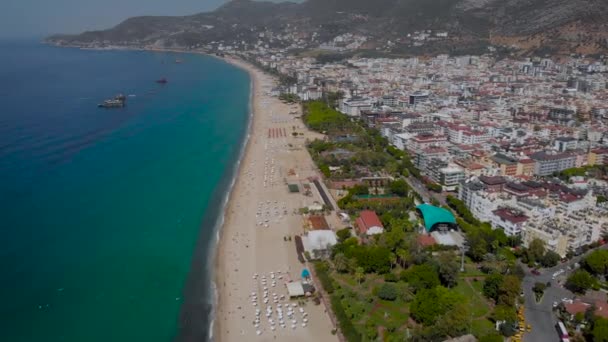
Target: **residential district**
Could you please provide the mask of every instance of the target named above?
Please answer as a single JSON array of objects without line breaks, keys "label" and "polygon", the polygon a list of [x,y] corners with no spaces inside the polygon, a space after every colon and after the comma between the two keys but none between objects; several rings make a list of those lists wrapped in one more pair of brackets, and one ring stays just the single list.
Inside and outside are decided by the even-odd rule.
[{"label": "residential district", "polygon": [[[606,60],[575,56],[553,60],[549,58],[499,59],[491,55],[392,59],[350,58],[321,63],[318,58],[295,56],[260,46],[248,52],[229,51],[279,76],[282,83],[270,92],[287,102],[302,102],[304,124],[310,129],[323,134],[323,138],[306,142],[323,182],[314,181],[322,200],[319,205],[300,210],[306,222],[305,233],[295,239],[301,258],[315,263],[314,275],[321,283],[321,294],[329,301],[338,336],[343,340],[482,341],[608,341],[608,305],[606,300],[608,255],[603,241],[608,237],[608,83]],[[293,183],[288,189],[296,193],[301,185]],[[297,126],[291,134],[297,138]]]}]

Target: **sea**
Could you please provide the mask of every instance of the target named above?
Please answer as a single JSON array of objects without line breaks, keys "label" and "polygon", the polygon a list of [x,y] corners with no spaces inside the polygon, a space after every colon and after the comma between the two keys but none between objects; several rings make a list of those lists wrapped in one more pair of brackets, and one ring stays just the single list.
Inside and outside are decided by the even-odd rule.
[{"label": "sea", "polygon": [[[212,276],[213,256],[218,234],[218,225],[246,138],[249,116],[250,79],[246,72],[214,57],[161,52],[85,50],[44,45],[35,40],[8,40],[0,42],[0,341],[15,342],[94,342],[199,340],[209,334],[213,301]],[[127,96],[127,107],[115,109],[97,108],[98,103],[119,93]],[[155,83],[162,78],[169,80],[166,84]]]}]

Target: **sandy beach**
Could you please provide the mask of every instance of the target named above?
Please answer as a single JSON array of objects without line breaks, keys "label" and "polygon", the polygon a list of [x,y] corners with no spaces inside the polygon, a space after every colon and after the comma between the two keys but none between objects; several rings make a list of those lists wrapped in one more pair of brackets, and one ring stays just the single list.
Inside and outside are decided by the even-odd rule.
[{"label": "sandy beach", "polygon": [[[299,106],[281,103],[278,99],[269,95],[275,84],[273,79],[250,65],[235,59],[228,59],[229,62],[248,71],[252,79],[252,101],[253,117],[250,129],[250,136],[226,210],[220,240],[217,249],[215,277],[218,295],[214,331],[214,341],[257,341],[278,340],[301,341],[337,341],[337,337],[331,334],[333,326],[323,304],[315,305],[311,300],[304,304],[289,300],[285,284],[288,280],[299,280],[302,271],[306,266],[298,261],[293,237],[303,232],[302,216],[298,214],[298,209],[312,204],[318,196],[305,196],[301,193],[288,193],[287,183],[299,182],[316,175],[313,163],[304,145],[307,138],[313,138],[315,133],[307,132],[301,121]],[[305,134],[292,137],[293,131]],[[292,241],[284,241],[289,235]]]}]

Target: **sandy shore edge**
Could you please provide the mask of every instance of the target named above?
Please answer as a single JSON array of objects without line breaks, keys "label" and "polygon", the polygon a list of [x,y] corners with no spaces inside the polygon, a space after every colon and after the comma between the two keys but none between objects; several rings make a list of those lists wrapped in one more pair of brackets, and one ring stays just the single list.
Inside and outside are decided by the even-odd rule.
[{"label": "sandy shore edge", "polygon": [[[226,271],[226,261],[220,252],[226,247],[226,240],[228,233],[229,226],[225,225],[230,212],[234,206],[233,187],[228,195],[228,202],[224,210],[223,217],[223,223],[218,229],[218,235],[219,239],[212,252],[214,260],[213,264],[214,268],[210,270],[213,281],[214,297],[212,319],[210,323],[210,333],[209,340],[218,340],[221,335],[222,324],[220,319],[218,319],[218,310],[222,304],[222,298],[227,295],[218,284],[225,278],[224,274]],[[261,90],[257,79],[259,70],[255,69],[255,67],[240,60],[230,57],[226,57],[221,59],[247,72],[250,78],[249,121],[243,151],[238,161],[239,165],[235,175],[235,185],[243,175],[243,162],[246,158],[251,147],[252,137],[256,134],[255,129],[256,112],[255,108],[258,101],[256,93]]]},{"label": "sandy shore edge", "polygon": [[[267,274],[280,269],[288,280],[297,280],[304,265],[299,262],[292,242],[287,243],[281,238],[302,234],[302,217],[296,213],[297,209],[313,204],[313,198],[298,197],[288,193],[281,180],[303,182],[318,175],[311,158],[306,149],[305,140],[323,137],[319,134],[308,131],[297,117],[285,115],[295,110],[301,115],[301,108],[288,105],[269,95],[270,88],[276,84],[276,78],[247,62],[232,56],[221,57],[201,51],[166,49],[122,47],[108,50],[130,50],[197,54],[216,58],[243,70],[250,75],[249,120],[231,183],[224,198],[223,211],[218,215],[215,228],[217,241],[208,252],[208,277],[212,282],[209,292],[212,298],[191,298],[193,305],[200,304],[201,310],[212,301],[208,327],[197,326],[197,317],[182,317],[187,313],[182,310],[177,342],[200,341],[204,339],[214,341],[260,341],[275,340],[333,342],[339,339],[331,332],[334,328],[324,306],[307,305],[305,309],[309,316],[308,328],[300,327],[300,323],[284,330],[271,331],[266,322],[259,329],[251,324],[254,315],[249,296],[252,284],[261,294],[260,283],[253,284],[252,274]],[[256,213],[261,203],[273,203],[282,205],[285,213],[262,228],[257,223]],[[266,186],[267,169],[264,165],[270,158],[277,169],[277,177]],[[286,293],[281,284],[274,291]],[[299,136],[291,137],[292,129],[299,132]],[[208,336],[201,336],[203,330],[207,330]],[[317,194],[316,201],[322,200]],[[189,335],[194,330],[199,332]]]}]

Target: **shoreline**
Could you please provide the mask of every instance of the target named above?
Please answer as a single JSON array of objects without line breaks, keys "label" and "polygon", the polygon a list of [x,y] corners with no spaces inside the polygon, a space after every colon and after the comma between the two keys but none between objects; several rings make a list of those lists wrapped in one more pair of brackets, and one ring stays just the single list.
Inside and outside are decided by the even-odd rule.
[{"label": "shoreline", "polygon": [[[310,301],[306,308],[305,324],[276,330],[263,321],[260,328],[253,326],[254,309],[251,305],[251,290],[260,291],[258,281],[250,288],[253,274],[268,274],[279,271],[285,278],[276,290],[286,294],[287,279],[298,280],[304,266],[298,260],[293,242],[286,243],[285,236],[302,235],[302,216],[296,213],[298,209],[313,204],[315,199],[298,194],[289,194],[286,185],[287,181],[306,182],[308,178],[317,176],[313,162],[305,146],[305,140],[317,138],[321,135],[306,130],[301,120],[286,114],[295,110],[301,116],[301,106],[288,105],[269,95],[270,88],[276,84],[276,78],[263,72],[253,65],[233,56],[220,57],[201,51],[170,49],[116,47],[102,50],[128,50],[198,54],[219,59],[248,73],[250,78],[249,114],[246,131],[225,189],[214,194],[215,201],[219,201],[212,225],[217,239],[203,256],[199,247],[193,253],[191,270],[184,287],[184,301],[180,310],[175,341],[188,341],[215,340],[220,341],[267,340],[274,334],[274,339],[296,341],[338,341],[337,336],[331,333],[334,328],[323,304],[314,306]],[[264,225],[259,217],[262,204],[268,207],[272,199],[277,207],[282,205],[283,213],[267,218]],[[282,182],[274,179],[275,167]],[[291,136],[291,131],[297,128],[299,136]],[[203,217],[202,225],[209,221],[210,217]],[[205,317],[209,323],[202,327]]]}]

